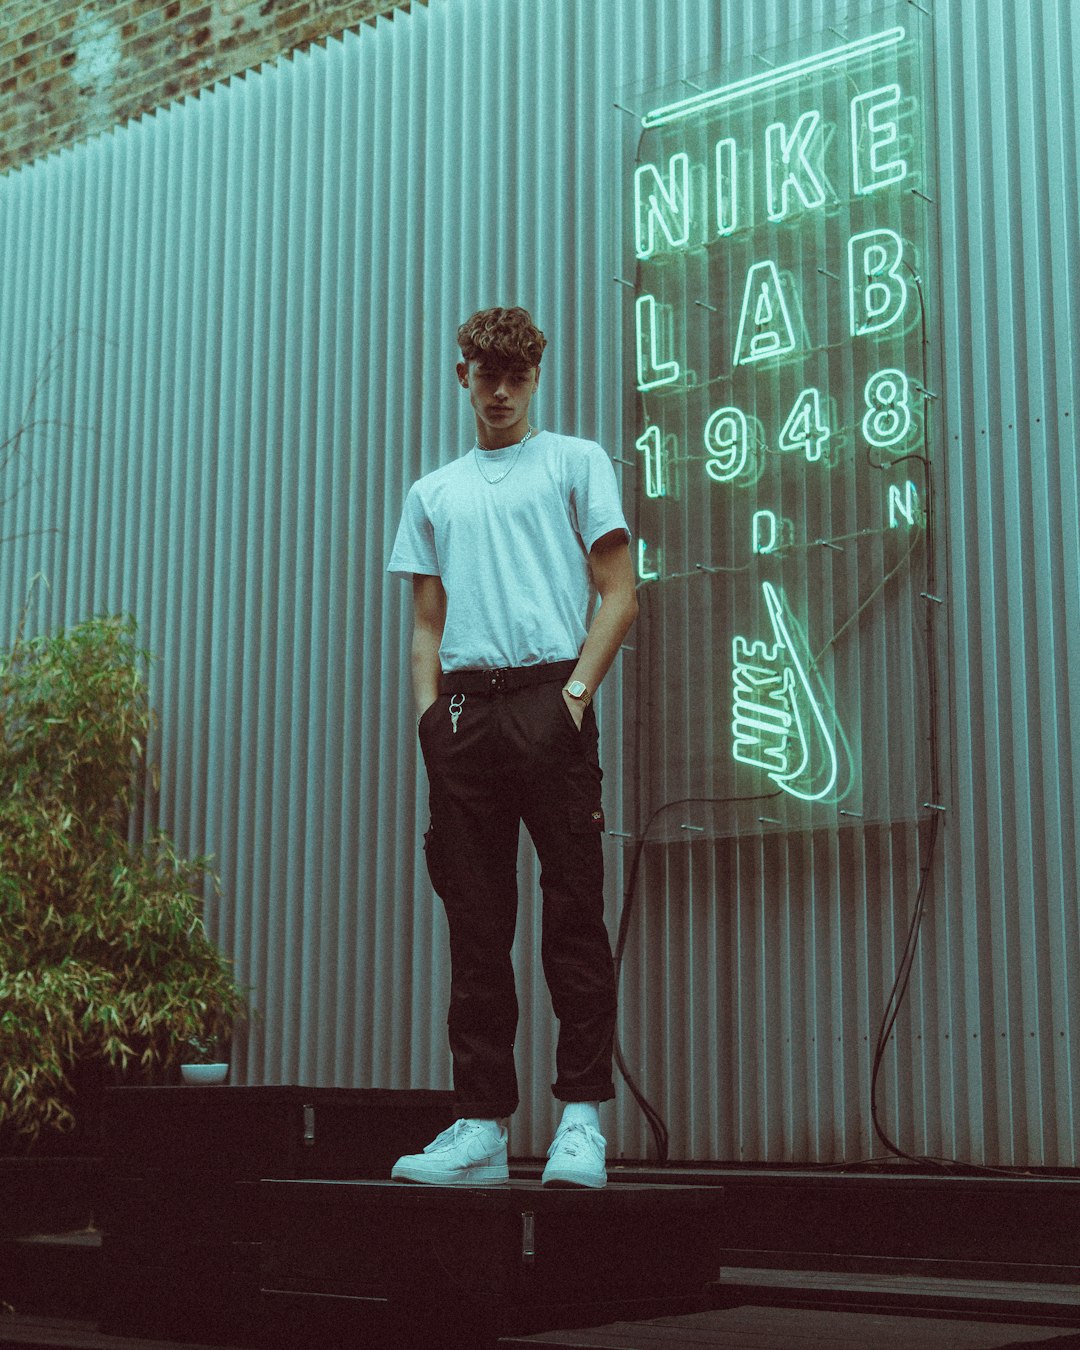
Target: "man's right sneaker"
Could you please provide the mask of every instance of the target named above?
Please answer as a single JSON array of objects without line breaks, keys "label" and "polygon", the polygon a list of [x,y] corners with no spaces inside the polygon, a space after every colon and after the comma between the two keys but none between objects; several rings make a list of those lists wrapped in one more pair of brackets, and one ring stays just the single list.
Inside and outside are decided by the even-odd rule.
[{"label": "man's right sneaker", "polygon": [[391,1171],[391,1179],[445,1186],[491,1186],[507,1184],[509,1180],[507,1157],[507,1130],[493,1122],[467,1119],[459,1119],[424,1149],[423,1153],[402,1156]]},{"label": "man's right sneaker", "polygon": [[606,1139],[591,1125],[575,1122],[560,1124],[548,1153],[548,1162],[542,1175],[542,1185],[561,1187],[585,1187],[599,1190],[606,1186]]}]

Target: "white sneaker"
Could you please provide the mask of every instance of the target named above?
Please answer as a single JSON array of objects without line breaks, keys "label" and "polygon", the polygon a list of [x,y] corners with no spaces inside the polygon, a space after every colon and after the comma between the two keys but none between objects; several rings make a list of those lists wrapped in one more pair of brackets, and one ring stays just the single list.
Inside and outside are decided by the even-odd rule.
[{"label": "white sneaker", "polygon": [[565,1123],[560,1126],[548,1151],[548,1161],[542,1177],[542,1185],[590,1187],[597,1189],[604,1188],[607,1182],[605,1161],[606,1139],[590,1125]]},{"label": "white sneaker", "polygon": [[391,1179],[447,1186],[490,1186],[507,1184],[509,1180],[507,1160],[507,1130],[491,1122],[461,1119],[445,1130],[419,1154],[405,1155],[398,1160],[391,1172]]}]

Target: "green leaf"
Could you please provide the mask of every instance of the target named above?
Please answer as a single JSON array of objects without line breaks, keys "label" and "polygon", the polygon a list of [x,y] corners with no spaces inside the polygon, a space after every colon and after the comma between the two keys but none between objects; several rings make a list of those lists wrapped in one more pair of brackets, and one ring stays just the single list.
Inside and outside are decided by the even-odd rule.
[{"label": "green leaf", "polygon": [[70,1075],[74,1063],[96,1055],[121,1067],[133,1061],[150,1075],[176,1060],[179,1046],[191,1035],[218,1036],[246,1013],[246,1001],[227,962],[209,940],[202,919],[204,896],[221,892],[209,858],[181,858],[168,835],[158,832],[132,845],[129,825],[143,785],[157,782],[157,766],[143,762],[154,721],[146,684],[152,657],[137,646],[137,628],[130,616],[103,616],[52,635],[20,638],[0,660],[0,1124],[31,1137],[42,1129],[69,1129],[75,1120]]}]

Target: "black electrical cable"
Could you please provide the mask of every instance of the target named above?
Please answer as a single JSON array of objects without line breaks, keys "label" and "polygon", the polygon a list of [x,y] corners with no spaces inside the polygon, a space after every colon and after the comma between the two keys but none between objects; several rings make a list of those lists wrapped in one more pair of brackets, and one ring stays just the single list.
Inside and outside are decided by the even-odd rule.
[{"label": "black electrical cable", "polygon": [[[872,1124],[878,1139],[891,1154],[906,1161],[918,1163],[930,1160],[906,1152],[886,1133],[878,1108],[878,1087],[886,1050],[907,992],[917,950],[940,829],[941,787],[938,734],[939,703],[938,699],[936,630],[934,620],[937,575],[936,554],[935,495],[931,463],[929,400],[928,396],[924,427],[924,455],[913,456],[923,463],[925,474],[926,602],[928,607],[925,627],[930,763],[929,839],[906,941],[879,1027],[871,1073],[870,1107]],[[923,391],[928,389],[928,340],[925,298],[920,277],[905,259],[905,265],[912,276],[919,300]]]},{"label": "black electrical cable", "polygon": [[886,1134],[878,1112],[878,1083],[886,1050],[907,991],[925,910],[927,889],[938,835],[939,817],[935,812],[930,821],[930,838],[907,938],[896,976],[888,998],[879,1028],[871,1074],[871,1120],[878,1139],[890,1153],[906,1161],[920,1162],[925,1160],[905,1151]]},{"label": "black electrical cable", "polygon": [[[914,458],[923,464],[925,473],[926,600],[928,608],[925,628],[930,781],[929,820],[920,880],[905,943],[879,1027],[871,1073],[871,1121],[878,1140],[892,1156],[906,1162],[956,1172],[1002,1176],[1030,1175],[1029,1168],[1002,1168],[907,1152],[887,1134],[879,1113],[879,1083],[886,1052],[907,993],[927,905],[927,895],[943,818],[941,765],[938,733],[939,707],[937,653],[937,632],[934,619],[938,603],[935,510],[936,506],[928,418],[925,439],[925,455],[914,453],[892,460],[890,467]],[[926,324],[926,308],[921,279],[905,259],[904,265],[911,274],[919,299],[924,394],[928,389],[928,362],[929,340]]]},{"label": "black electrical cable", "polygon": [[[928,608],[925,628],[930,782],[929,822],[919,885],[904,947],[880,1023],[872,1066],[870,1101],[872,1125],[877,1138],[892,1157],[923,1167],[930,1166],[955,1172],[1004,1176],[1029,1175],[1029,1168],[1000,1168],[907,1152],[887,1134],[879,1113],[879,1082],[887,1049],[901,1008],[906,997],[927,905],[927,896],[942,824],[942,781],[938,732],[939,712],[936,612],[938,603],[935,508],[936,502],[930,448],[929,418],[927,414],[924,454],[912,453],[891,461],[890,467],[912,459],[922,462],[925,473],[926,600]],[[922,280],[905,259],[919,298],[922,360],[922,386],[929,405],[928,357],[929,345]],[[830,640],[829,646],[839,636],[842,629]]]}]

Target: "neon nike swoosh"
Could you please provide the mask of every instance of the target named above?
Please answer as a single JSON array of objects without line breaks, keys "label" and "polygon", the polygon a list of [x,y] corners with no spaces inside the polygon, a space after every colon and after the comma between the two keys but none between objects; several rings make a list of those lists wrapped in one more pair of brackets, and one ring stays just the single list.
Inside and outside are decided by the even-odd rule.
[{"label": "neon nike swoosh", "polygon": [[[836,744],[827,719],[813,688],[801,655],[788,627],[782,601],[774,586],[769,582],[762,582],[762,590],[778,645],[784,648],[790,665],[784,669],[784,688],[803,750],[802,764],[783,773],[773,769],[768,775],[781,789],[803,800],[820,801],[835,790],[839,775],[839,761]],[[812,757],[809,737],[800,704],[807,705],[823,754],[826,777],[822,785],[813,791],[798,788],[794,785],[810,768]]]}]

